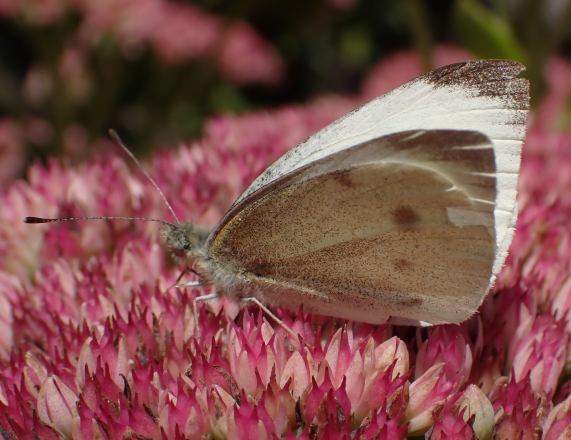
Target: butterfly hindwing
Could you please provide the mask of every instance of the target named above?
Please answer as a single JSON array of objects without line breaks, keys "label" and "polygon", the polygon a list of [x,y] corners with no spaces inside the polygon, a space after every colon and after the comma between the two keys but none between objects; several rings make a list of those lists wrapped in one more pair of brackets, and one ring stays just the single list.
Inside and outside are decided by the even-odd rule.
[{"label": "butterfly hindwing", "polygon": [[333,154],[295,170],[256,191],[231,209],[209,239],[208,252],[217,272],[241,281],[245,290],[254,294],[267,303],[295,307],[302,304],[306,310],[360,321],[380,323],[393,316],[436,323],[462,321],[475,311],[488,289],[496,251],[494,213],[496,195],[495,162],[490,140],[482,134],[469,131],[439,130],[398,132]]}]

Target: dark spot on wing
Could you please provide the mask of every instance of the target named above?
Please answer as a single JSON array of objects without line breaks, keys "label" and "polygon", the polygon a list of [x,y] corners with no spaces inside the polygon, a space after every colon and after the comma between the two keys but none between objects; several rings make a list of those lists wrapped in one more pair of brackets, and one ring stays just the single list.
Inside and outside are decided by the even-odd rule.
[{"label": "dark spot on wing", "polygon": [[413,268],[411,267],[413,266],[411,262],[405,259],[397,259],[393,261],[393,264],[396,270],[400,272]]},{"label": "dark spot on wing", "polygon": [[423,299],[417,296],[410,296],[406,297],[403,297],[396,301],[397,304],[407,307],[412,307],[421,305],[423,303]]},{"label": "dark spot on wing", "polygon": [[275,274],[275,265],[269,262],[258,259],[254,262],[248,268],[249,271],[256,276],[261,277],[270,276]]},{"label": "dark spot on wing", "polygon": [[392,215],[394,223],[403,226],[412,226],[420,220],[420,216],[412,207],[408,206],[400,206],[393,211]]},{"label": "dark spot on wing", "polygon": [[341,171],[337,171],[332,174],[332,175],[337,182],[343,186],[348,187],[350,188],[354,186],[354,183],[349,170],[343,170]]}]

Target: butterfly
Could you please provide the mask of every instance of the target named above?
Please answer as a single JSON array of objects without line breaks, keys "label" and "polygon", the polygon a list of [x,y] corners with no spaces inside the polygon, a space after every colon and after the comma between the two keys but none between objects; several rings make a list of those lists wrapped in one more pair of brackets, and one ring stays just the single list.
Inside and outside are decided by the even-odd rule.
[{"label": "butterfly", "polygon": [[525,136],[529,104],[529,81],[518,77],[524,67],[514,61],[478,60],[445,66],[421,76],[368,103],[330,124],[279,158],[246,189],[211,231],[189,223],[166,225],[165,240],[174,253],[183,254],[201,279],[200,284],[213,285],[216,293],[205,296],[230,295],[258,302],[356,321],[378,324],[393,318],[408,323],[436,324],[462,322],[474,314],[492,285],[506,258],[517,216],[516,194],[522,144]]}]

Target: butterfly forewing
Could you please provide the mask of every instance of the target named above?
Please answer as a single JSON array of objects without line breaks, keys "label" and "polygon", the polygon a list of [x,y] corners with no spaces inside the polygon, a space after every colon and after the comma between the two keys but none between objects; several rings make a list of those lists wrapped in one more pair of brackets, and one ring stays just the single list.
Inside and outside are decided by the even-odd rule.
[{"label": "butterfly forewing", "polygon": [[462,321],[474,312],[488,289],[496,250],[494,215],[496,189],[494,156],[489,138],[479,133],[465,131],[431,130],[396,133],[332,154],[285,175],[255,192],[232,208],[208,240],[209,253],[218,273],[226,273],[242,281],[245,292],[254,294],[269,303],[293,307],[303,304],[306,310],[365,322],[380,323],[393,316],[434,323]]},{"label": "butterfly forewing", "polygon": [[497,187],[495,217],[497,251],[494,263],[494,273],[498,272],[502,265],[513,235],[513,229],[517,215],[516,192],[522,144],[525,134],[529,101],[529,84],[527,80],[517,77],[525,67],[515,61],[497,60],[475,60],[446,66],[425,74],[385,95],[379,97],[331,124],[288,152],[262,173],[241,196],[236,203],[240,203],[247,197],[282,176],[312,162],[362,143],[393,133],[417,129],[433,130],[437,129],[470,130],[483,133],[491,140],[495,150]]}]

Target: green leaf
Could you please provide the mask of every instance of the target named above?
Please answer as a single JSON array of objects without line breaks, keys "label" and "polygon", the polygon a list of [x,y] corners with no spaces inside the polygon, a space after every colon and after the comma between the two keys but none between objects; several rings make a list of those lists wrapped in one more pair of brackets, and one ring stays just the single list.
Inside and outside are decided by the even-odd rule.
[{"label": "green leaf", "polygon": [[516,60],[525,64],[527,60],[525,52],[517,39],[509,22],[475,0],[457,0],[454,10],[453,22],[454,30],[460,40],[465,47],[476,55],[482,58],[499,58]]},{"label": "green leaf", "polygon": [[341,35],[340,46],[340,53],[344,63],[350,66],[360,68],[366,65],[372,57],[373,47],[373,38],[368,29],[360,27],[351,27],[343,32]]}]

